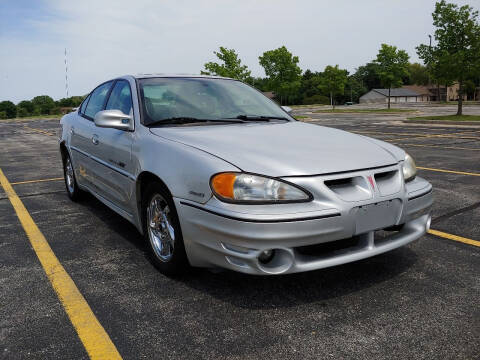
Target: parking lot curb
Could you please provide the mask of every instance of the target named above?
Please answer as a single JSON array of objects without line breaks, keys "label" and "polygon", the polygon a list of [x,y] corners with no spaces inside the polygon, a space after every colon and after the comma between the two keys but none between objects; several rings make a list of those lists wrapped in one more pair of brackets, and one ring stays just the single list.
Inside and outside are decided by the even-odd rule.
[{"label": "parking lot curb", "polygon": [[439,125],[437,124],[444,125],[467,125],[480,128],[480,122],[478,121],[459,121],[439,120],[402,120],[403,123],[408,124],[413,124],[411,123],[420,124],[432,124]]}]

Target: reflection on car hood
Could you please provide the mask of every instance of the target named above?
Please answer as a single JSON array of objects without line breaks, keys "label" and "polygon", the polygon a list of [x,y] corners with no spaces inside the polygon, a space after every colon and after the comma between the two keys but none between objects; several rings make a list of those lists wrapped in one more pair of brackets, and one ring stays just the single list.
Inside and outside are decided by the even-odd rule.
[{"label": "reflection on car hood", "polygon": [[151,128],[151,132],[159,136],[203,150],[227,161],[244,171],[272,176],[288,176],[321,174],[354,170],[395,164],[400,160],[399,153],[393,154],[392,147],[388,150],[379,143],[372,139],[336,129],[298,122],[286,123],[261,123],[202,126],[168,127]]}]

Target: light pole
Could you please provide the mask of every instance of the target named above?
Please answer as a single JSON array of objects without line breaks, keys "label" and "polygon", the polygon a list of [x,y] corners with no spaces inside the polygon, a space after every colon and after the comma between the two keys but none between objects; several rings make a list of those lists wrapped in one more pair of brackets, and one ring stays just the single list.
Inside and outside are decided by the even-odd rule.
[{"label": "light pole", "polygon": [[[428,84],[429,88],[431,86],[430,69],[428,62],[426,65],[427,65],[428,79]],[[429,50],[431,54],[432,39],[432,36],[429,34],[428,33],[429,41]],[[430,101],[432,100],[430,99],[429,99]]]}]

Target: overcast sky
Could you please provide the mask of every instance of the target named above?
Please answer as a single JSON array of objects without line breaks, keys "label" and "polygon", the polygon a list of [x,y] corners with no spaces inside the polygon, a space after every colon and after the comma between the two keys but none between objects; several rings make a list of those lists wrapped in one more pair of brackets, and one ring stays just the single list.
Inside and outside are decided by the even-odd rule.
[{"label": "overcast sky", "polygon": [[[50,0],[0,0],[0,100],[10,100],[16,103],[43,93],[57,99],[65,96],[65,80],[64,49],[67,48],[68,60],[69,95],[81,95],[87,93],[98,83],[118,75],[157,72],[180,73],[199,73],[204,63],[214,59],[213,51],[222,46],[235,49],[255,76],[264,76],[257,57],[265,51],[284,45],[295,55],[299,56],[301,69],[322,70],[327,64],[338,65],[351,71],[375,57],[381,43],[393,44],[409,53],[412,61],[418,61],[414,48],[421,42],[428,43],[428,34],[433,32],[431,15],[435,2],[428,0],[329,0],[239,0],[124,0],[106,1],[92,0],[72,1]],[[457,1],[480,9],[480,0]]]}]

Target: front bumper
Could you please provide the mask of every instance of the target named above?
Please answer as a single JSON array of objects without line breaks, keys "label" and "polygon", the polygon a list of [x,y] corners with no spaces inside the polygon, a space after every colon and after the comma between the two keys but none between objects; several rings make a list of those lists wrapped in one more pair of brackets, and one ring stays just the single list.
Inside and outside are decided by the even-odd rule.
[{"label": "front bumper", "polygon": [[[241,272],[260,275],[292,273],[319,269],[342,264],[374,256],[394,249],[407,244],[421,237],[428,229],[430,221],[430,211],[433,201],[431,185],[423,179],[417,178],[413,184],[403,186],[401,191],[378,200],[348,202],[337,200],[337,204],[323,201],[321,209],[299,212],[286,206],[275,214],[266,214],[259,210],[254,214],[219,208],[215,198],[204,205],[176,198],[175,201],[180,220],[187,255],[192,266],[211,267],[217,266]],[[273,259],[267,263],[260,262],[258,258],[262,251],[275,249]],[[365,215],[359,214],[368,204],[386,204],[384,208],[369,209]],[[396,225],[396,231],[388,232],[386,236],[376,236],[377,231]],[[399,211],[393,216],[384,216],[383,212],[388,213],[393,206]],[[358,224],[361,217],[363,224]]]}]

